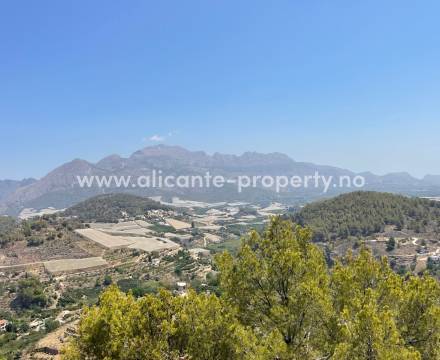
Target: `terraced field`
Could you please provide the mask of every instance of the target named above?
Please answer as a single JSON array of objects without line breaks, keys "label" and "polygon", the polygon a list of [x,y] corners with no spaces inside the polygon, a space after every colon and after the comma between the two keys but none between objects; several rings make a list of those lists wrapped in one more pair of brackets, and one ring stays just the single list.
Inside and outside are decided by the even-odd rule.
[{"label": "terraced field", "polygon": [[48,272],[53,273],[72,272],[94,268],[102,267],[107,265],[107,261],[100,257],[90,257],[92,258],[74,259],[68,259],[54,260],[48,261],[43,263],[45,268]]},{"label": "terraced field", "polygon": [[171,250],[179,248],[179,245],[168,239],[159,237],[154,237],[150,235],[148,229],[141,226],[133,222],[126,222],[128,223],[110,224],[93,224],[93,228],[74,230],[80,235],[108,249],[123,248],[128,248],[137,249],[149,252],[165,250]]},{"label": "terraced field", "polygon": [[168,224],[177,230],[187,229],[191,227],[191,224],[178,220],[170,218],[166,219],[166,221]]},{"label": "terraced field", "polygon": [[92,241],[98,243],[106,248],[110,249],[115,248],[127,247],[133,243],[133,240],[130,238],[125,238],[121,236],[114,236],[100,230],[94,229],[77,229],[76,232]]}]

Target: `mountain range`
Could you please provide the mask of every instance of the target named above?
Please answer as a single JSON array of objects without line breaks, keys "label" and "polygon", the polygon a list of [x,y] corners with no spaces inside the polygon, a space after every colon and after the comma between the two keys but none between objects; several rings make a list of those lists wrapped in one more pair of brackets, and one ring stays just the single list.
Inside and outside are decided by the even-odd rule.
[{"label": "mountain range", "polygon": [[289,189],[278,193],[271,189],[261,187],[244,189],[242,193],[238,193],[235,185],[229,184],[222,188],[190,188],[186,189],[168,188],[100,188],[96,187],[80,188],[77,182],[77,176],[129,176],[133,178],[151,174],[152,170],[161,171],[163,175],[202,175],[208,172],[214,175],[221,175],[230,180],[240,175],[270,175],[299,176],[312,175],[318,171],[320,175],[337,177],[362,175],[366,181],[365,190],[383,191],[421,196],[440,196],[440,176],[428,175],[421,179],[414,178],[409,173],[393,173],[382,176],[367,172],[358,174],[346,169],[296,161],[281,153],[273,153],[265,154],[253,152],[247,152],[240,155],[216,154],[210,155],[202,151],[190,151],[178,146],[157,145],[142,149],[125,158],[118,155],[110,155],[95,163],[80,159],[76,159],[58,167],[40,179],[26,179],[21,181],[7,180],[0,181],[0,214],[16,215],[24,208],[40,209],[50,207],[65,208],[93,196],[105,193],[124,192],[146,196],[161,196],[167,199],[176,196],[192,200],[207,201],[241,201],[258,202],[279,201],[293,205],[357,189],[343,188],[331,189],[324,194],[322,187],[314,188]]}]

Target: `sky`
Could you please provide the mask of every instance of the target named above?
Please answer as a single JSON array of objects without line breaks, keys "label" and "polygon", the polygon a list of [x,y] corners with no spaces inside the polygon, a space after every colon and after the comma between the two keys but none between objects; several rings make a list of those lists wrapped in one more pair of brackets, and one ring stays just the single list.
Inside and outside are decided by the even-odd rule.
[{"label": "sky", "polygon": [[160,143],[183,146],[191,150],[240,154],[245,151],[282,152],[297,160],[337,166],[357,171],[372,171],[378,174],[401,171],[420,177],[426,174],[440,174],[440,45],[439,1],[227,1],[137,1],[49,1],[0,1],[0,179],[11,178],[40,177],[65,162],[78,157],[94,162],[107,155],[115,153],[126,156],[141,148]]}]

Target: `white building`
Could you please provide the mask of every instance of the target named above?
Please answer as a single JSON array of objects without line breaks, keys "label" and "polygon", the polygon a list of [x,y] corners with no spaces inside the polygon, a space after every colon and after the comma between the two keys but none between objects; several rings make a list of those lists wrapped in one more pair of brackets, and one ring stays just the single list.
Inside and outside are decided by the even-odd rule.
[{"label": "white building", "polygon": [[1,319],[0,322],[0,332],[5,332],[8,324],[9,324],[9,321],[4,319]]},{"label": "white building", "polygon": [[186,294],[187,287],[187,283],[185,282],[177,282],[177,293],[182,296]]}]

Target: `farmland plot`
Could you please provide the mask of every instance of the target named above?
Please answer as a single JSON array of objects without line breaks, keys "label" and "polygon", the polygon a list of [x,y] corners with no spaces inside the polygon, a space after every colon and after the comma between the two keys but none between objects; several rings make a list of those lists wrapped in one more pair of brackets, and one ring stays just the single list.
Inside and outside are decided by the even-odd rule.
[{"label": "farmland plot", "polygon": [[102,267],[107,265],[107,261],[100,257],[90,257],[92,258],[73,259],[69,259],[51,260],[43,263],[46,270],[51,273],[69,272],[73,272],[78,271],[94,268]]},{"label": "farmland plot", "polygon": [[153,232],[148,228],[152,225],[144,221],[138,220],[140,221],[130,221],[118,223],[93,223],[89,224],[92,229],[95,229],[110,233],[120,233],[121,235],[128,234],[143,235]]},{"label": "farmland plot", "polygon": [[162,238],[148,237],[142,237],[140,238],[136,238],[136,240],[133,244],[128,247],[131,248],[143,250],[148,252],[166,250],[173,250],[179,248],[180,246],[172,241]]},{"label": "farmland plot", "polygon": [[134,242],[130,237],[115,236],[111,235],[99,230],[95,229],[77,229],[76,232],[81,235],[109,249],[114,248],[128,247],[130,245]]},{"label": "farmland plot", "polygon": [[179,230],[191,228],[191,224],[178,220],[170,218],[167,218],[166,221],[168,224],[177,230]]},{"label": "farmland plot", "polygon": [[145,234],[137,235],[131,231],[126,233],[125,232],[117,231],[117,229],[121,229],[122,224],[113,224],[113,227],[107,226],[101,229],[96,228],[92,229],[81,229],[75,230],[81,235],[92,241],[93,241],[109,249],[120,248],[128,248],[137,249],[149,252],[165,250],[172,250],[178,248],[179,245],[170,240],[165,238],[154,237]]}]

